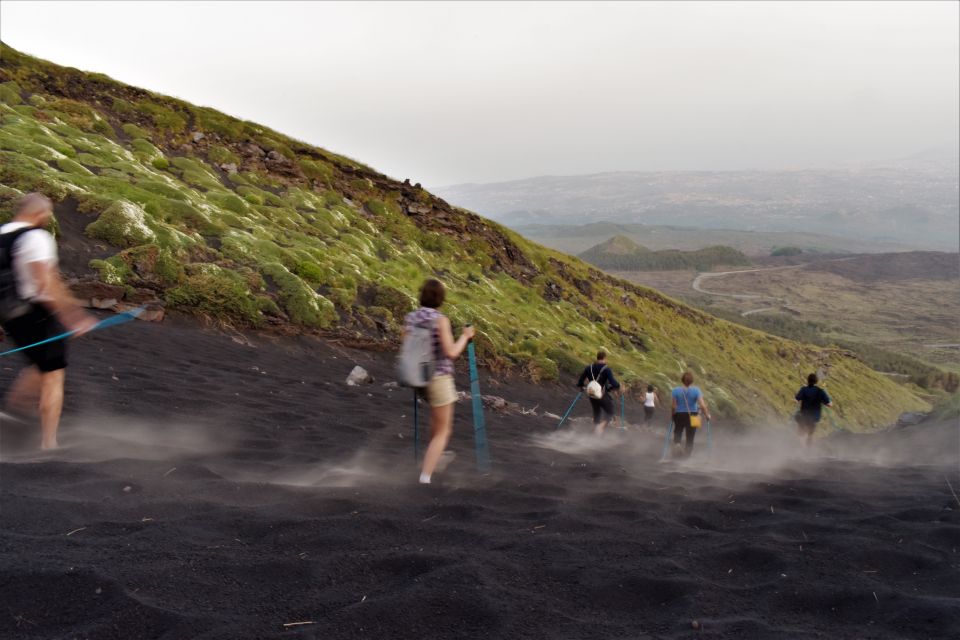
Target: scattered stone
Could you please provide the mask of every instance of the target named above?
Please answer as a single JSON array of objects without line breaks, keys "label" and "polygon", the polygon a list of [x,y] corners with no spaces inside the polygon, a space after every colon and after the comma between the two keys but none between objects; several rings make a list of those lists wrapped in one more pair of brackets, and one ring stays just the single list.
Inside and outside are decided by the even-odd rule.
[{"label": "scattered stone", "polygon": [[118,300],[114,298],[97,298],[95,297],[90,300],[90,307],[96,309],[110,309],[118,304]]},{"label": "scattered stone", "polygon": [[413,214],[425,214],[430,212],[432,208],[428,205],[420,204],[416,203],[412,203],[407,206],[408,213]]},{"label": "scattered stone", "polygon": [[262,157],[266,155],[266,151],[256,144],[251,142],[247,144],[242,147],[242,152],[249,156]]},{"label": "scattered stone", "polygon": [[926,416],[926,414],[918,412],[908,412],[900,415],[897,421],[896,426],[897,428],[901,428],[918,424],[923,421]]},{"label": "scattered stone", "polygon": [[508,402],[501,397],[496,396],[484,395],[482,398],[484,404],[494,409],[499,410],[504,410],[508,407]]},{"label": "scattered stone", "polygon": [[701,625],[698,620],[693,620],[691,623],[691,627],[695,630],[699,630],[701,629]]},{"label": "scattered stone", "polygon": [[192,134],[192,138],[194,143],[198,143],[199,142],[205,138],[205,134],[199,131],[197,131]]},{"label": "scattered stone", "polygon": [[347,377],[346,382],[347,386],[357,386],[361,384],[368,384],[374,382],[374,378],[363,368],[359,366],[355,366]]},{"label": "scattered stone", "polygon": [[220,165],[220,168],[229,174],[234,174],[238,173],[238,168],[236,163],[224,163]]},{"label": "scattered stone", "polygon": [[550,412],[546,412],[542,415],[546,418],[553,420],[560,420],[561,416],[558,415]]},{"label": "scattered stone", "polygon": [[123,488],[123,492],[124,492],[128,493],[132,491],[132,487],[128,485]]},{"label": "scattered stone", "polygon": [[388,382],[383,384],[382,386],[389,389],[398,388],[399,386],[398,382],[393,381],[395,382]]},{"label": "scattered stone", "polygon": [[[151,322],[161,322],[165,316],[163,307],[156,305],[145,306],[136,319]],[[117,313],[121,313],[138,309],[142,306],[126,302],[119,302],[110,309]]]},{"label": "scattered stone", "polygon": [[138,317],[139,320],[150,322],[162,322],[165,315],[164,309],[160,308],[145,308]]},{"label": "scattered stone", "polygon": [[545,286],[543,295],[546,300],[550,302],[557,302],[562,300],[562,288],[554,282],[550,282]]}]

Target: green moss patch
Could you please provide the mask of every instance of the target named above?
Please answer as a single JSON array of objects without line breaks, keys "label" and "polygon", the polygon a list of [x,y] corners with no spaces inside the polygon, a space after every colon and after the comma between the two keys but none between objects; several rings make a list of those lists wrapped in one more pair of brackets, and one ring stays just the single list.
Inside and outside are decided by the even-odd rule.
[{"label": "green moss patch", "polygon": [[168,305],[232,324],[243,326],[261,326],[263,319],[260,309],[261,303],[250,291],[247,282],[237,273],[212,265],[200,265],[201,268],[195,268],[193,274],[186,276],[184,283],[167,291],[166,300]]},{"label": "green moss patch", "polygon": [[115,246],[122,247],[148,243],[156,238],[154,231],[148,226],[146,212],[139,206],[133,203],[121,200],[114,203],[102,213],[96,221],[87,226],[86,231],[87,235],[103,240]]}]

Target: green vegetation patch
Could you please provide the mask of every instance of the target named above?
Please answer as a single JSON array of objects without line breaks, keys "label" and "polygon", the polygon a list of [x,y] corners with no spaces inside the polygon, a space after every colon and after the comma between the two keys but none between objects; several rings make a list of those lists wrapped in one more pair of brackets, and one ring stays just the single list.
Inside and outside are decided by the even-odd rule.
[{"label": "green vegetation patch", "polygon": [[18,105],[22,103],[21,90],[18,84],[12,81],[0,83],[0,102],[10,105]]},{"label": "green vegetation patch", "polygon": [[187,275],[183,284],[166,291],[166,303],[172,307],[182,309],[228,323],[243,326],[260,326],[263,320],[258,299],[251,293],[247,281],[237,273],[211,264],[193,265],[193,274]]},{"label": "green vegetation patch", "polygon": [[145,100],[134,105],[136,110],[141,113],[150,117],[154,125],[158,130],[174,134],[183,132],[186,128],[187,120],[175,110],[155,102]]},{"label": "green vegetation patch", "polygon": [[323,328],[331,328],[338,318],[333,302],[318,294],[299,278],[280,263],[269,263],[262,267],[263,273],[272,280],[280,290],[279,297],[280,305],[294,322],[310,327]]},{"label": "green vegetation patch", "polygon": [[87,235],[103,240],[115,246],[125,247],[148,243],[156,239],[156,234],[147,223],[147,216],[143,208],[131,202],[121,200],[114,203],[102,213],[96,221],[87,226],[86,231]]}]

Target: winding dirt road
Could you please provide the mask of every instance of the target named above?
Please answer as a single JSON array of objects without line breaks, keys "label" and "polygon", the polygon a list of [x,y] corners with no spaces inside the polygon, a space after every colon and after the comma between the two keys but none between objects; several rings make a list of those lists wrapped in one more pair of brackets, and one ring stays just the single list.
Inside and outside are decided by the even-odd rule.
[{"label": "winding dirt road", "polygon": [[[745,293],[735,294],[712,291],[702,288],[702,282],[707,279],[713,279],[738,274],[802,269],[813,263],[807,262],[802,264],[775,267],[757,268],[719,272],[701,273],[693,280],[691,286],[695,291],[708,295],[746,300],[764,300],[776,303],[775,305],[745,311],[740,314],[743,317],[767,311],[772,311],[789,305],[789,299],[752,293]],[[854,257],[830,259],[829,262],[845,261],[854,259]]]},{"label": "winding dirt road", "polygon": [[702,288],[702,282],[707,279],[724,277],[737,274],[798,269],[806,266],[810,263],[780,267],[759,268],[710,273],[701,273],[694,279],[691,285],[695,291],[708,295],[746,300],[764,300],[778,303],[774,305],[750,310],[740,313],[744,317],[758,313],[775,310],[789,303],[787,299],[752,293],[745,293],[735,294],[712,291]]}]

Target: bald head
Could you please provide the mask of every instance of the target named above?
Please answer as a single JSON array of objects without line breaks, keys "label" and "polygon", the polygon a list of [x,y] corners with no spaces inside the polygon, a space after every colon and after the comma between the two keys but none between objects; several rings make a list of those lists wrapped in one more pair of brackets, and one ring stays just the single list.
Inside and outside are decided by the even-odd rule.
[{"label": "bald head", "polygon": [[52,218],[53,212],[53,205],[51,200],[41,193],[36,192],[29,193],[20,198],[16,207],[14,219],[19,222],[25,222],[35,226],[43,226]]}]

